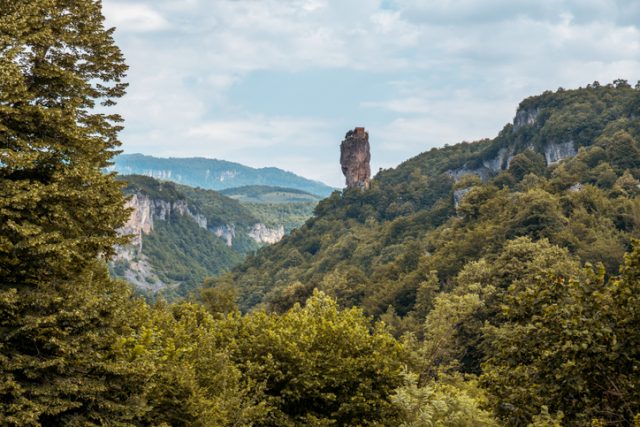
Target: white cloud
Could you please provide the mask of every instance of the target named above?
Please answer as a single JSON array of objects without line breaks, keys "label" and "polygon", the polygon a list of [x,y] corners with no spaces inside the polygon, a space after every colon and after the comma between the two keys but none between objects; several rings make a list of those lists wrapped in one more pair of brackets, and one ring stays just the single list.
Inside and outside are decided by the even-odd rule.
[{"label": "white cloud", "polygon": [[[598,80],[603,84],[620,77],[634,81],[640,78],[640,2],[636,0],[450,0],[444,1],[390,0],[391,8],[380,8],[380,3],[367,0],[139,0],[133,2],[106,0],[104,4],[107,24],[117,26],[116,37],[131,68],[129,75],[130,88],[119,109],[127,119],[124,150],[176,155],[235,156],[229,159],[262,166],[289,162],[296,171],[305,170],[334,183],[342,179],[335,165],[339,140],[336,123],[365,123],[371,132],[374,161],[386,167],[437,145],[492,136],[511,119],[520,100],[548,89],[577,87]],[[311,71],[308,85],[343,87],[336,74],[356,70],[372,82],[368,90],[353,91],[355,111],[337,118],[328,104],[314,116],[299,112],[304,103],[288,105],[233,95],[254,72],[283,73]],[[316,99],[305,99],[306,104],[314,104]]]},{"label": "white cloud", "polygon": [[117,26],[121,31],[136,32],[149,32],[167,29],[169,25],[168,21],[158,12],[148,5],[140,3],[129,3],[109,1],[105,1],[103,5],[103,12],[110,25]]},{"label": "white cloud", "polygon": [[375,108],[379,108],[398,113],[412,114],[415,113],[426,113],[430,111],[430,107],[424,99],[417,97],[409,97],[405,98],[399,98],[382,101],[369,101],[361,103],[362,107]]},{"label": "white cloud", "polygon": [[298,140],[300,144],[306,145],[313,140],[313,135],[320,130],[324,124],[316,120],[284,118],[256,117],[244,117],[236,119],[213,121],[206,122],[191,129],[187,133],[187,137],[194,137],[211,143],[228,145],[230,150],[237,150],[252,147],[272,147],[284,142],[289,143],[293,140]]}]

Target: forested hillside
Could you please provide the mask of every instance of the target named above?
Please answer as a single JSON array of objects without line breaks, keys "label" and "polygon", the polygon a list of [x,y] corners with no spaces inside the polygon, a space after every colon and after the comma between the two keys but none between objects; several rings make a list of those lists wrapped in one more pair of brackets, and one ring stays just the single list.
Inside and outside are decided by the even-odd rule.
[{"label": "forested hillside", "polygon": [[282,203],[319,201],[321,197],[304,191],[288,188],[258,185],[246,186],[227,189],[221,191],[222,194],[242,202],[251,203]]},{"label": "forested hillside", "polygon": [[[119,176],[127,184],[123,190],[128,199],[127,205],[132,211],[130,218],[121,230],[121,234],[132,235],[134,239],[127,245],[118,247],[116,256],[110,264],[111,274],[132,283],[137,291],[154,298],[160,295],[170,301],[179,296],[185,296],[207,277],[221,274],[238,264],[249,253],[264,245],[277,242],[287,233],[303,224],[311,215],[316,202],[298,202],[282,197],[279,203],[242,203],[214,191],[194,188],[139,175]],[[298,190],[279,189],[278,194],[298,194]],[[266,194],[274,194],[270,189]]]},{"label": "forested hillside", "polygon": [[522,101],[513,124],[507,124],[496,138],[431,150],[407,161],[395,169],[380,172],[371,183],[371,190],[345,190],[320,202],[311,220],[277,244],[261,250],[216,283],[210,283],[203,293],[215,291],[219,286],[235,286],[240,292],[239,302],[245,311],[259,306],[280,313],[305,302],[317,289],[336,299],[340,307],[358,307],[384,323],[412,354],[417,382],[401,395],[408,400],[416,425],[425,425],[415,413],[439,391],[466,376],[486,392],[496,417],[507,425],[526,425],[534,420],[542,425],[583,425],[600,418],[614,424],[627,424],[637,411],[640,343],[629,322],[638,321],[635,271],[638,259],[624,257],[640,234],[640,87],[619,81],[603,86],[596,83],[585,88],[545,93]]},{"label": "forested hillside", "polygon": [[335,193],[318,205],[314,217],[303,227],[275,246],[261,251],[235,270],[234,279],[242,291],[242,307],[246,309],[262,302],[279,311],[303,300],[317,287],[335,296],[346,305],[364,306],[369,314],[380,315],[390,307],[404,317],[414,309],[420,283],[437,273],[437,290],[448,289],[466,264],[482,259],[493,260],[508,241],[525,236],[537,241],[546,239],[552,244],[567,249],[582,262],[603,263],[609,274],[616,273],[624,252],[630,248],[630,238],[638,236],[638,216],[637,180],[640,176],[639,118],[640,92],[621,80],[605,86],[595,83],[584,89],[549,92],[524,100],[519,107],[513,124],[507,124],[496,138],[431,150],[405,162],[395,169],[381,171],[372,182],[370,190]]}]

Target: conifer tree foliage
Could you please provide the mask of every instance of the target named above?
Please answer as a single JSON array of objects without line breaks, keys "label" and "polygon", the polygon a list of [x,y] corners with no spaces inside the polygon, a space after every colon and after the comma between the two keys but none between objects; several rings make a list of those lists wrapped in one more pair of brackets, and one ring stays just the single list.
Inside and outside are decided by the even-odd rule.
[{"label": "conifer tree foliage", "polygon": [[112,176],[101,174],[118,145],[119,116],[96,112],[96,107],[113,105],[124,93],[125,85],[121,80],[126,70],[122,55],[112,40],[112,30],[104,29],[100,0],[0,0],[0,425],[81,425],[122,424],[133,420],[145,407],[140,395],[145,374],[134,362],[117,359],[111,347],[118,336],[131,333],[143,308],[130,299],[126,285],[111,280],[98,258],[109,254],[118,239],[115,231],[127,215],[119,188]]},{"label": "conifer tree foliage", "polygon": [[101,253],[110,253],[115,242],[115,229],[126,217],[121,193],[112,176],[101,173],[118,145],[119,116],[95,112],[93,107],[114,105],[116,99],[123,95],[126,85],[121,81],[126,70],[122,55],[112,40],[112,30],[104,30],[100,0],[0,0],[0,187],[2,191],[0,202],[0,280],[6,284],[10,283],[34,285],[49,278],[69,276],[81,269],[84,263]]}]

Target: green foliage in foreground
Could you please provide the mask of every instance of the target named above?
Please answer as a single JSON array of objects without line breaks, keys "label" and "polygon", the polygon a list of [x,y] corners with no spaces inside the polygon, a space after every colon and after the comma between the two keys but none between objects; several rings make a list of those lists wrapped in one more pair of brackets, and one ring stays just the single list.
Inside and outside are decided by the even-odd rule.
[{"label": "green foliage in foreground", "polygon": [[501,404],[497,407],[501,417],[513,424],[526,420],[545,405],[550,410],[563,412],[566,420],[576,424],[588,424],[591,419],[601,418],[611,423],[620,425],[631,424],[634,416],[640,409],[640,391],[638,387],[640,376],[640,333],[631,329],[640,324],[640,245],[636,245],[633,253],[627,254],[619,276],[606,280],[602,269],[596,271],[587,266],[582,278],[540,277],[525,283],[512,284],[503,298],[504,303],[498,317],[483,328],[485,357],[482,379]]},{"label": "green foliage in foreground", "polygon": [[372,326],[359,309],[339,310],[336,302],[317,292],[307,302],[304,307],[296,306],[282,316],[260,312],[244,316],[239,334],[235,341],[235,357],[243,373],[259,384],[269,411],[267,418],[261,425],[282,426],[311,425],[391,425],[397,423],[397,411],[389,397],[401,383],[401,346],[380,325]]},{"label": "green foliage in foreground", "polygon": [[[358,426],[629,425],[640,422],[640,242],[633,239],[638,229],[638,131],[634,116],[618,117],[606,101],[601,107],[618,118],[609,124],[581,107],[575,117],[554,117],[558,125],[544,130],[555,138],[570,133],[581,143],[597,133],[596,145],[541,177],[534,158],[520,159],[518,168],[472,189],[461,202],[457,216],[442,201],[453,184],[430,178],[412,172],[407,199],[375,191],[332,196],[317,211],[335,213],[334,222],[321,215],[309,225],[328,233],[308,236],[302,231],[280,246],[281,259],[263,256],[266,267],[285,272],[259,287],[283,281],[285,290],[270,300],[282,313],[259,311],[241,315],[235,306],[234,275],[226,275],[201,291],[201,302],[150,305],[132,295],[125,283],[109,278],[103,261],[126,214],[114,177],[100,174],[116,145],[117,118],[88,112],[99,99],[110,105],[123,91],[120,79],[126,69],[108,31],[103,30],[99,1],[0,0],[0,119],[0,135],[5,153],[0,168],[3,196],[0,215],[0,424],[11,426]],[[305,263],[316,253],[328,257],[314,266],[315,280],[287,282],[287,274],[303,275]],[[340,308],[357,304],[388,321],[373,322],[361,308]],[[378,196],[396,199],[376,210]],[[618,82],[623,91],[603,95],[629,95],[629,88]],[[317,285],[340,300],[308,288]],[[361,262],[340,265],[336,260],[351,258]],[[368,228],[374,237],[357,239]],[[601,261],[596,268],[582,260]],[[619,274],[612,270],[623,257]],[[398,341],[389,331],[405,334]]]},{"label": "green foliage in foreground", "polygon": [[[0,423],[8,425],[99,425],[107,422],[122,425],[247,425],[262,426],[332,425],[473,426],[522,425],[588,425],[595,422],[628,425],[640,411],[637,364],[640,356],[638,297],[640,293],[640,244],[627,257],[620,276],[606,281],[590,268],[562,278],[552,273],[563,266],[573,269],[571,256],[556,247],[520,239],[505,250],[503,262],[522,260],[515,274],[500,280],[499,268],[480,262],[461,275],[456,292],[441,294],[427,318],[423,343],[408,337],[401,344],[379,325],[372,325],[359,309],[340,310],[334,300],[317,291],[306,303],[281,314],[257,312],[243,316],[229,307],[228,291],[211,295],[205,307],[193,303],[148,305],[130,296],[124,284],[110,280],[97,265],[91,277],[81,277],[64,288],[46,290],[61,296],[57,306],[49,306],[48,322],[16,329],[16,321],[26,325],[22,311],[44,297],[34,294],[35,299],[2,297],[3,330],[21,331],[3,340]],[[484,351],[481,376],[459,374],[461,356],[475,345]],[[479,328],[472,326],[498,307],[501,314]],[[477,285],[486,279],[497,286],[487,290]],[[27,348],[39,349],[29,359]],[[10,357],[19,351],[25,356]],[[38,366],[47,357],[50,363]],[[13,344],[14,353],[5,350]]]},{"label": "green foliage in foreground", "polygon": [[147,378],[146,366],[141,361],[119,357],[113,347],[119,337],[137,333],[140,326],[140,313],[146,311],[142,302],[130,299],[130,292],[124,283],[111,281],[102,265],[89,266],[75,278],[67,280],[51,280],[34,287],[2,287],[0,293],[0,425],[30,426],[35,425],[101,425],[108,422],[128,423],[146,409],[146,403],[142,398]]}]

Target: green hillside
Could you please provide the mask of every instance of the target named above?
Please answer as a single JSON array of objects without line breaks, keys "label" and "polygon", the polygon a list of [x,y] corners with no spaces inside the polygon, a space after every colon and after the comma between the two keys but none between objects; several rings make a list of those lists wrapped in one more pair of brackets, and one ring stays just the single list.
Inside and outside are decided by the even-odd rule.
[{"label": "green hillside", "polygon": [[[609,272],[614,273],[632,237],[637,235],[637,200],[631,183],[640,176],[638,137],[638,91],[625,83],[546,93],[524,100],[518,108],[519,113],[537,111],[535,123],[517,127],[508,123],[496,138],[435,149],[408,160],[395,169],[381,171],[372,182],[371,190],[362,192],[349,190],[334,194],[320,203],[313,218],[277,245],[262,250],[234,270],[235,281],[242,291],[242,307],[247,309],[261,302],[280,310],[306,298],[317,287],[345,299],[345,304],[363,305],[371,314],[381,315],[391,305],[399,314],[406,315],[414,309],[418,286],[432,272],[437,272],[439,287],[446,288],[466,264],[486,256],[496,256],[507,241],[524,235],[539,240],[545,238],[552,243],[568,249],[583,262],[603,262]],[[573,143],[578,155],[557,164],[546,165],[545,150],[569,141]],[[454,205],[454,193],[459,189],[471,189],[457,209]],[[511,157],[508,168],[493,170],[485,166],[507,161],[506,151]],[[579,183],[582,191],[570,190]]]},{"label": "green hillside", "polygon": [[311,217],[315,208],[321,197],[299,190],[287,188],[268,186],[245,186],[223,190],[219,193],[238,201],[263,223],[272,227],[283,225],[287,233],[303,225],[306,220]]},{"label": "green hillside", "polygon": [[477,412],[467,425],[588,425],[593,419],[620,425],[629,423],[638,410],[637,380],[640,343],[629,322],[637,321],[638,254],[638,245],[633,256],[626,255],[640,236],[640,87],[619,80],[609,85],[545,93],[522,101],[513,124],[507,124],[496,138],[431,150],[377,175],[368,191],[346,190],[320,202],[313,217],[279,243],[259,250],[217,283],[212,281],[201,291],[204,296],[224,285],[236,287],[243,311],[261,307],[284,314],[319,290],[335,298],[341,307],[361,307],[365,313],[383,321],[411,354],[409,364],[417,376],[398,396],[411,420],[428,405],[430,392],[463,393],[456,400],[471,393],[479,403],[485,391],[497,421],[483,420]]},{"label": "green hillside", "polygon": [[317,202],[322,198],[313,194],[300,190],[289,188],[255,185],[253,186],[246,186],[227,189],[221,191],[221,193],[229,197],[244,203],[267,203],[272,204],[291,203]]},{"label": "green hillside", "polygon": [[[283,234],[301,226],[311,215],[316,202],[267,204],[255,204],[243,203],[213,191],[190,187],[139,175],[131,175],[118,178],[126,181],[125,194],[136,197],[133,209],[140,212],[139,218],[151,218],[152,230],[138,231],[144,224],[133,224],[126,232],[140,235],[137,242],[118,251],[119,256],[111,263],[112,274],[130,281],[141,292],[154,298],[159,294],[170,300],[180,296],[185,296],[207,277],[221,274],[238,264],[249,253],[268,243],[269,233]],[[256,234],[255,226],[261,223],[263,235]]]}]

